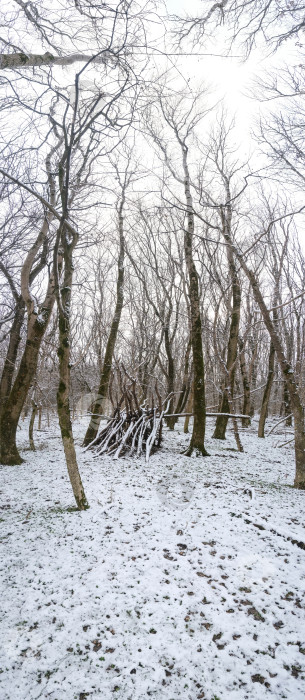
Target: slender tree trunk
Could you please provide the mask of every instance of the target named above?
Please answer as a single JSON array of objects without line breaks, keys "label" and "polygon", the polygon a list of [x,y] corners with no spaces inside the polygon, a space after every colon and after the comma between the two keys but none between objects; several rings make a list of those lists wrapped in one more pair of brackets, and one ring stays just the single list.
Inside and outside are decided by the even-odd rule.
[{"label": "slender tree trunk", "polygon": [[184,234],[184,248],[185,258],[189,281],[189,289],[191,332],[193,363],[193,405],[194,415],[193,430],[190,445],[186,453],[190,456],[193,450],[204,456],[208,455],[204,445],[205,437],[206,411],[205,392],[204,360],[203,355],[202,330],[199,291],[198,276],[193,257],[193,245],[194,221],[193,204],[190,185],[190,178],[187,159],[187,147],[184,143],[182,146],[184,175],[184,186],[186,201],[186,206],[187,224]]},{"label": "slender tree trunk", "polygon": [[250,396],[250,408],[249,415],[253,418],[255,411],[255,393],[252,393],[252,390],[255,390],[257,381],[258,359],[258,348],[257,335],[256,333],[253,339],[251,336],[251,351],[252,355],[249,368],[250,388],[251,393]]},{"label": "slender tree trunk", "polygon": [[123,216],[124,196],[122,198],[119,209],[119,227],[120,245],[118,263],[117,294],[115,310],[107,343],[97,396],[93,409],[93,413],[84,440],[84,446],[89,445],[96,436],[98,431],[103,411],[103,405],[108,393],[114,350],[116,342],[124,299],[124,250],[125,246],[123,225],[124,221]]},{"label": "slender tree trunk", "polygon": [[147,396],[148,389],[149,369],[149,359],[147,358],[143,366],[140,379],[140,383],[142,392],[141,397],[141,401],[145,400]]},{"label": "slender tree trunk", "polygon": [[270,346],[268,364],[268,373],[266,385],[264,391],[260,413],[259,423],[258,430],[258,438],[264,438],[265,423],[268,413],[268,409],[271,392],[273,381],[274,374],[275,356],[275,350],[273,345],[271,341]]},{"label": "slender tree trunk", "polygon": [[[223,393],[220,409],[220,413],[229,413],[233,406],[232,402],[233,400],[234,388],[235,372],[238,349],[238,342],[240,315],[241,297],[241,290],[233,255],[231,248],[228,245],[227,250],[228,261],[232,285],[232,310],[229,334],[229,338],[227,352],[225,387]],[[224,440],[226,435],[226,431],[228,420],[227,416],[220,416],[216,419],[216,423],[213,438]]]},{"label": "slender tree trunk", "polygon": [[10,333],[8,348],[3,368],[0,385],[0,411],[1,411],[10,394],[13,376],[15,368],[18,349],[21,337],[21,330],[24,319],[25,311],[25,303],[21,295],[19,297],[16,305],[14,318]]},{"label": "slender tree trunk", "polygon": [[39,409],[38,422],[38,431],[41,431],[42,417],[42,407],[43,406],[39,405]]},{"label": "slender tree trunk", "polygon": [[[238,424],[237,418],[234,417],[232,420],[233,426],[233,430],[236,443],[239,452],[244,452],[240,437],[239,433]],[[233,403],[230,394],[229,390],[228,392],[228,400],[229,410],[232,415],[233,415]]]},{"label": "slender tree trunk", "polygon": [[296,467],[294,484],[295,488],[301,489],[305,490],[305,439],[304,410],[298,390],[293,370],[290,364],[286,359],[282,342],[276,327],[273,322],[262,295],[255,275],[248,267],[242,255],[235,247],[230,237],[228,235],[224,238],[229,242],[243,269],[251,284],[255,300],[259,307],[266,327],[268,331],[276,353],[281,369],[283,376],[286,381],[290,399],[294,420],[295,457],[296,463]]},{"label": "slender tree trunk", "polygon": [[[0,398],[1,411],[0,416],[0,463],[11,465],[23,463],[16,445],[16,434],[19,418],[29,390],[35,376],[41,343],[48,324],[55,300],[54,277],[50,274],[46,295],[38,314],[30,289],[31,285],[39,273],[45,267],[47,260],[48,239],[49,225],[53,218],[53,214],[49,213],[45,217],[41,228],[36,239],[27,254],[21,270],[21,296],[15,295],[17,305],[13,325],[11,331],[8,352],[1,381]],[[27,338],[20,364],[13,386],[12,381],[20,338],[20,333],[25,311],[27,307],[28,320],[27,325]],[[47,171],[49,176],[50,194],[50,201],[53,206],[55,198],[53,177],[50,172],[50,154],[46,160]],[[40,250],[40,261],[34,265]]]},{"label": "slender tree trunk", "polygon": [[[192,383],[191,387],[188,400],[186,406],[186,413],[191,414],[193,411],[193,385]],[[184,433],[188,435],[189,429],[189,427],[190,415],[185,416],[184,427]]]},{"label": "slender tree trunk", "polygon": [[292,412],[291,407],[291,403],[289,395],[288,386],[287,388],[287,383],[284,379],[283,386],[283,403],[284,415],[287,416],[286,425],[289,428],[292,424],[292,419],[291,414]]},{"label": "slender tree trunk", "polygon": [[43,320],[37,318],[37,314],[32,313],[28,322],[28,329],[27,338],[24,350],[16,377],[8,399],[5,403],[0,416],[0,463],[10,465],[17,465],[23,462],[16,445],[16,436],[17,428],[21,412],[25,402],[30,387],[34,379],[37,367],[40,347],[49,319],[54,304],[55,298],[53,292],[53,284],[51,284],[48,295],[48,301],[44,308],[44,316]]},{"label": "slender tree trunk", "polygon": [[38,408],[37,404],[33,399],[32,404],[32,411],[29,426],[29,441],[30,449],[31,451],[35,451],[35,446],[33,436],[33,431],[35,418],[37,414]]},{"label": "slender tree trunk", "polygon": [[[174,385],[175,369],[170,340],[169,335],[169,328],[164,326],[164,340],[168,363],[167,372],[167,389],[168,395],[173,394],[174,390]],[[175,422],[175,418],[171,417],[166,419],[166,424],[170,430],[174,430]],[[169,408],[167,413],[173,413],[174,405],[174,397],[172,396],[170,400]]]},{"label": "slender tree trunk", "polygon": [[[241,339],[239,342],[240,352],[239,356],[240,364],[240,368],[242,380],[243,388],[243,396],[242,415],[250,415],[250,387],[246,363],[244,348],[244,343]],[[249,427],[251,421],[247,418],[242,418],[242,427]]]},{"label": "slender tree trunk", "polygon": [[[191,337],[188,342],[186,351],[185,355],[184,366],[183,379],[181,391],[178,399],[177,404],[174,410],[174,413],[178,414],[182,412],[187,402],[190,390],[191,383],[191,379],[189,371],[189,363],[191,348],[192,347],[191,342]],[[178,417],[175,418],[175,424],[178,420]]]},{"label": "slender tree trunk", "polygon": [[[73,261],[72,256],[76,241],[68,242],[64,224],[62,224],[58,233],[58,240],[61,240],[64,252],[64,283],[62,288],[57,290],[58,296],[59,330],[59,345],[58,349],[59,365],[59,385],[57,395],[57,406],[59,422],[66,461],[69,476],[76,503],[79,510],[84,510],[89,508],[78,467],[73,436],[71,417],[69,396],[70,392],[70,313],[71,295],[73,271]],[[57,250],[54,251],[57,259]]]}]

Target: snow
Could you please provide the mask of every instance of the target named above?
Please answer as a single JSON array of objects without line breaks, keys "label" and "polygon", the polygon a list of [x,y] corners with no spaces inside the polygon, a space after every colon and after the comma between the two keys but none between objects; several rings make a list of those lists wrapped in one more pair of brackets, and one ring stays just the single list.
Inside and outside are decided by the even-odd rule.
[{"label": "snow", "polygon": [[80,447],[87,423],[85,419],[74,424],[81,472],[91,508],[83,513],[67,510],[74,505],[57,427],[36,433],[37,452],[28,452],[25,426],[18,435],[26,463],[19,467],[1,467],[1,558],[2,572],[0,642],[0,700],[31,700],[42,698],[73,700],[88,698],[138,700],[151,697],[160,700],[228,700],[259,700],[263,698],[304,698],[305,659],[304,590],[304,493],[291,489],[294,473],[293,447],[277,448],[276,444],[285,437],[283,432],[261,441],[254,435],[255,423],[242,434],[245,454],[236,452],[232,433],[227,441],[206,440],[211,456],[205,459],[180,455],[189,440],[180,426],[173,435],[165,431],[163,449],[149,459],[97,457]]}]

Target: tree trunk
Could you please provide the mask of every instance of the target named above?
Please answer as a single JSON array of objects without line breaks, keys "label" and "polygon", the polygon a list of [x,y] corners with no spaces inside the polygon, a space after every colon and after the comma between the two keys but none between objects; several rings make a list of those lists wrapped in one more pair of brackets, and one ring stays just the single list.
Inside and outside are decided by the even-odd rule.
[{"label": "tree trunk", "polygon": [[39,352],[41,344],[55,300],[52,287],[48,292],[49,299],[44,308],[44,317],[43,322],[37,319],[37,315],[33,312],[29,318],[27,338],[24,351],[21,359],[20,366],[8,399],[5,403],[0,416],[0,463],[8,465],[17,465],[23,462],[16,445],[16,436],[17,428],[21,412],[25,402],[29,389],[34,379],[37,367]]},{"label": "tree trunk", "polygon": [[33,431],[35,418],[37,414],[38,408],[37,404],[33,399],[32,404],[32,411],[29,426],[29,441],[30,449],[31,451],[35,451],[35,446],[33,436]]},{"label": "tree trunk", "polygon": [[286,381],[290,399],[294,420],[295,457],[296,463],[296,467],[294,484],[295,488],[305,490],[305,439],[304,410],[297,387],[293,370],[285,356],[283,344],[265,303],[255,275],[248,267],[241,253],[235,247],[229,235],[225,237],[230,244],[243,270],[250,281],[255,300],[259,307],[266,327],[268,331],[276,352],[283,376]]},{"label": "tree trunk", "polygon": [[143,367],[139,368],[142,370],[139,380],[139,382],[141,386],[142,393],[141,398],[141,402],[143,402],[147,397],[148,388],[149,374],[149,359],[147,358],[144,363]]},{"label": "tree trunk", "polygon": [[[21,296],[15,294],[16,304],[15,317],[11,331],[8,351],[1,382],[0,399],[1,408],[0,419],[0,463],[11,465],[23,463],[16,445],[16,434],[19,418],[30,387],[35,376],[41,343],[48,324],[55,300],[54,276],[50,275],[45,298],[39,309],[38,313],[30,288],[35,278],[44,268],[47,262],[48,238],[49,226],[54,216],[50,213],[45,216],[40,232],[27,254],[21,270]],[[20,338],[20,332],[26,307],[28,317],[26,342],[18,371],[12,388],[12,380]],[[52,174],[49,178],[50,190],[50,200],[53,204],[55,199]],[[46,160],[48,173],[50,173],[49,155]],[[35,266],[35,261],[41,248],[40,260]]]},{"label": "tree trunk", "polygon": [[[64,252],[64,287],[57,291],[58,297],[59,327],[59,345],[58,349],[59,365],[59,385],[57,395],[57,406],[59,422],[64,450],[68,472],[73,492],[78,509],[83,510],[88,509],[88,505],[78,467],[73,436],[69,399],[70,389],[70,314],[71,293],[73,272],[73,261],[72,257],[74,246],[77,241],[68,242],[64,224],[63,223],[58,233],[58,240],[61,240]],[[57,258],[56,250],[55,254]]]},{"label": "tree trunk", "polygon": [[119,225],[120,245],[118,263],[117,294],[115,311],[112,322],[110,332],[107,343],[106,348],[103,366],[101,374],[97,397],[94,404],[93,413],[84,440],[83,445],[88,446],[96,437],[100,423],[103,410],[103,405],[104,401],[107,397],[111,372],[114,350],[118,332],[124,298],[124,252],[125,246],[123,224],[123,208],[125,199],[123,196],[119,208]]},{"label": "tree trunk", "polygon": [[0,59],[0,67],[2,70],[9,69],[15,69],[22,70],[36,66],[40,67],[57,65],[62,66],[68,66],[73,64],[76,62],[82,62],[86,63],[91,62],[97,64],[105,64],[106,62],[104,50],[101,55],[89,55],[81,53],[74,53],[67,56],[57,56],[49,52],[37,54],[18,52],[6,54],[1,54]]},{"label": "tree trunk", "polygon": [[268,409],[272,386],[274,374],[275,356],[275,350],[272,341],[270,344],[268,366],[268,373],[266,385],[264,391],[261,408],[259,421],[258,432],[258,438],[264,438],[265,423],[268,413]]},{"label": "tree trunk", "polygon": [[11,389],[13,376],[15,368],[18,349],[21,337],[21,330],[24,319],[25,311],[25,303],[22,297],[20,295],[15,308],[15,313],[13,322],[10,333],[9,343],[1,377],[0,388],[0,411],[2,410],[9,396]]},{"label": "tree trunk", "polygon": [[[191,337],[188,342],[186,351],[185,356],[183,377],[183,381],[181,390],[174,413],[177,414],[182,413],[185,406],[187,402],[190,390],[191,382],[191,378],[189,372],[189,361],[191,349],[192,348],[191,341]],[[175,418],[175,424],[178,420],[178,417]]]},{"label": "tree trunk", "polygon": [[42,407],[43,406],[39,405],[39,409],[38,424],[38,431],[41,431],[42,419]]},{"label": "tree trunk", "polygon": [[193,407],[194,415],[193,430],[190,445],[186,453],[189,457],[195,449],[200,454],[204,456],[208,455],[204,445],[205,435],[206,413],[205,389],[204,365],[200,305],[198,276],[193,257],[193,244],[194,222],[193,204],[190,185],[190,178],[187,160],[187,147],[184,143],[182,146],[184,175],[184,186],[186,201],[186,205],[187,225],[184,232],[184,248],[185,258],[189,281],[189,289],[191,332],[192,349],[193,359]]},{"label": "tree trunk", "polygon": [[292,424],[292,418],[291,414],[292,412],[291,407],[291,403],[289,395],[288,386],[287,388],[287,383],[284,379],[283,386],[283,403],[284,415],[287,416],[286,425],[289,428]]},{"label": "tree trunk", "polygon": [[[241,296],[241,290],[233,255],[231,248],[227,246],[227,253],[232,286],[232,310],[230,326],[228,346],[227,350],[226,373],[225,381],[226,385],[224,389],[220,409],[220,413],[229,413],[232,408],[232,404],[234,389],[235,372],[238,349],[238,340],[240,316]],[[224,440],[226,435],[226,431],[228,420],[227,416],[220,416],[216,419],[216,423],[213,438]]]},{"label": "tree trunk", "polygon": [[[247,369],[246,364],[244,348],[244,343],[241,339],[239,342],[240,352],[239,358],[240,362],[240,368],[242,380],[243,388],[243,398],[242,415],[250,415],[250,387]],[[247,428],[251,424],[251,420],[247,418],[242,418],[242,426]]]},{"label": "tree trunk", "polygon": [[189,429],[189,428],[190,414],[193,413],[193,385],[192,383],[190,390],[189,396],[186,407],[186,413],[189,414],[189,415],[186,415],[184,423],[184,433],[188,435]]},{"label": "tree trunk", "polygon": [[251,390],[250,399],[250,410],[249,415],[253,418],[255,411],[255,395],[254,391],[256,387],[257,380],[258,360],[258,349],[257,334],[255,334],[254,337],[249,338],[249,342],[251,349],[251,353],[252,353],[249,370],[250,386],[250,392]]},{"label": "tree trunk", "polygon": [[[164,326],[164,340],[168,363],[167,374],[167,389],[168,395],[173,394],[174,390],[174,381],[175,371],[174,362],[169,335],[169,328]],[[175,418],[171,417],[165,419],[167,425],[170,430],[174,430],[175,422]],[[169,403],[168,413],[174,413],[174,397],[172,396]]]}]

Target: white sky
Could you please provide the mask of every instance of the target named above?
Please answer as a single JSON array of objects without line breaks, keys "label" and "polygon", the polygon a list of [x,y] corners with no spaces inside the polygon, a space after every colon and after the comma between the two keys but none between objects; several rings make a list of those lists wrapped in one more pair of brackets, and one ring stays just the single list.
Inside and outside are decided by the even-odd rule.
[{"label": "white sky", "polygon": [[[255,125],[259,111],[267,108],[256,100],[253,91],[253,83],[255,76],[263,75],[273,66],[280,67],[285,60],[289,61],[294,60],[293,49],[286,44],[273,56],[268,56],[266,48],[262,46],[258,49],[254,50],[248,60],[243,62],[240,48],[236,45],[233,50],[235,55],[230,57],[225,55],[223,34],[220,30],[216,35],[207,36],[206,42],[193,47],[191,42],[184,44],[185,56],[170,56],[168,61],[161,56],[156,55],[151,64],[161,71],[166,65],[171,66],[170,77],[173,85],[184,88],[188,81],[191,88],[195,89],[203,83],[210,85],[213,93],[213,103],[222,98],[230,116],[235,116],[236,123],[235,136],[236,144],[239,148],[239,154],[242,161],[246,160],[249,152],[258,150],[250,135]],[[197,0],[165,0],[166,7],[169,14],[182,16],[187,13],[196,16],[202,12],[202,3]],[[169,52],[174,52],[169,32],[164,35],[164,26],[156,14],[148,28],[150,43],[160,47],[164,46]],[[65,76],[65,80],[71,73],[71,80],[73,84],[75,67],[64,69],[57,69],[58,75]],[[86,80],[91,78],[90,72],[86,74]]]},{"label": "white sky", "polygon": [[[205,42],[195,46],[183,44],[185,51],[195,52],[192,56],[185,55],[183,59],[175,60],[183,75],[190,79],[191,84],[206,82],[212,85],[216,95],[223,98],[228,112],[235,115],[239,142],[244,144],[244,150],[248,151],[250,134],[260,110],[264,109],[255,98],[255,89],[253,90],[253,83],[258,76],[263,76],[275,67],[278,71],[283,63],[299,61],[294,52],[292,45],[284,44],[277,50],[276,54],[270,55],[266,47],[262,42],[259,48],[253,50],[249,58],[245,61],[242,57],[242,51],[238,45],[232,49],[232,57],[226,56],[223,42],[224,36],[223,31],[219,29],[216,36],[207,36]],[[166,6],[170,15],[189,16],[199,16],[203,11],[203,6],[200,0],[166,0]],[[194,55],[198,53],[206,53],[211,55]]]}]

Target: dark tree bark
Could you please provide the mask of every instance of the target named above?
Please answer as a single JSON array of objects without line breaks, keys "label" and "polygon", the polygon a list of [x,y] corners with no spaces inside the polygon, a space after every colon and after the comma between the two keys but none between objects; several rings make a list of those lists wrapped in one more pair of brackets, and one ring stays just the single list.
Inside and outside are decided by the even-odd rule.
[{"label": "dark tree bark", "polygon": [[189,448],[186,453],[189,457],[194,450],[204,456],[208,455],[205,446],[205,436],[206,414],[204,364],[199,291],[198,276],[193,257],[194,214],[187,157],[188,150],[186,144],[180,142],[183,157],[184,179],[184,188],[186,200],[186,210],[187,224],[184,233],[184,248],[185,258],[189,281],[189,290],[190,308],[191,334],[193,361],[193,407],[194,415],[193,430]]},{"label": "dark tree bark", "polygon": [[[175,414],[178,414],[182,412],[188,400],[191,384],[191,377],[189,369],[189,364],[191,349],[191,337],[188,342],[185,355],[184,366],[183,378],[181,391],[174,411]],[[175,419],[175,424],[178,420],[178,415]]]},{"label": "dark tree bark", "polygon": [[[174,360],[172,353],[172,349],[169,336],[169,328],[164,326],[164,340],[168,363],[167,368],[167,389],[168,395],[172,394],[170,401],[168,413],[173,413],[174,405],[174,399],[173,395],[174,389],[175,369]],[[175,417],[170,417],[165,419],[167,425],[170,430],[173,430],[175,425]]]},{"label": "dark tree bark", "polygon": [[21,331],[24,320],[25,312],[25,303],[21,295],[17,299],[14,315],[14,318],[10,332],[7,352],[3,368],[0,384],[0,412],[1,412],[9,396],[11,390],[13,377],[16,366],[16,362],[18,350],[21,338]]},{"label": "dark tree bark", "polygon": [[266,327],[268,331],[276,353],[281,369],[284,378],[286,382],[294,418],[294,427],[295,457],[296,467],[294,483],[295,488],[305,490],[305,439],[304,410],[298,390],[293,370],[286,358],[282,341],[265,303],[255,274],[249,269],[243,255],[238,251],[229,235],[225,235],[226,240],[231,246],[242,268],[250,282],[255,300],[259,307]]},{"label": "dark tree bark", "polygon": [[249,415],[253,418],[255,411],[255,395],[254,391],[256,387],[257,380],[258,362],[258,344],[256,334],[254,334],[254,337],[249,338],[249,340],[251,351],[251,357],[249,373],[250,379],[250,387],[251,391],[250,398],[250,410]]},{"label": "dark tree bark", "polygon": [[[8,277],[15,301],[14,317],[9,336],[9,342],[0,382],[0,412],[1,412],[9,396],[11,390],[13,377],[16,367],[16,362],[18,350],[21,338],[21,331],[24,320],[26,308],[26,304],[22,294],[18,294],[13,281],[7,271],[4,271],[3,266],[0,261],[0,268]],[[29,275],[29,287],[33,282],[38,274],[42,271],[46,264],[47,260],[47,239],[45,238],[42,252],[40,260],[36,266],[31,271]],[[43,225],[44,236],[47,228],[46,224]]]},{"label": "dark tree bark", "polygon": [[71,294],[73,275],[73,251],[77,241],[75,234],[70,241],[64,221],[59,228],[57,236],[57,245],[55,246],[54,261],[56,265],[59,243],[60,243],[63,249],[64,271],[63,285],[60,289],[56,289],[58,306],[59,322],[59,345],[58,349],[59,365],[59,385],[57,395],[57,406],[59,422],[64,450],[68,472],[73,492],[77,506],[80,511],[89,508],[78,467],[73,436],[69,397],[70,391],[70,314]]},{"label": "dark tree bark", "polygon": [[[243,388],[243,398],[242,415],[250,415],[250,386],[245,356],[244,347],[244,343],[241,338],[239,341],[239,354],[240,368],[242,380]],[[251,420],[247,418],[242,418],[242,426],[247,428],[251,424]]]},{"label": "dark tree bark", "polygon": [[289,427],[292,425],[292,418],[291,414],[292,412],[291,408],[291,404],[288,387],[287,385],[287,381],[284,380],[283,385],[283,402],[282,400],[283,408],[283,412],[286,417],[287,417],[286,422],[286,426]]},{"label": "dark tree bark", "polygon": [[[227,252],[232,288],[232,309],[227,352],[226,369],[225,386],[223,391],[222,400],[220,407],[220,413],[229,413],[232,409],[232,402],[234,391],[234,385],[236,364],[238,349],[238,344],[241,298],[241,291],[233,254],[231,248],[227,246]],[[216,439],[224,440],[225,438],[228,419],[226,416],[219,416],[216,420],[215,430],[213,436]]]},{"label": "dark tree bark", "polygon": [[272,386],[273,382],[275,361],[275,349],[271,340],[269,352],[268,367],[268,373],[266,385],[264,391],[260,413],[259,423],[258,430],[258,438],[264,438],[265,423],[268,413],[268,409]]},{"label": "dark tree bark", "polygon": [[[54,180],[51,170],[50,161],[51,153],[46,157],[46,167],[48,175],[50,202],[44,200],[47,209],[42,226],[34,242],[28,252],[21,270],[21,295],[18,294],[7,271],[6,274],[16,302],[15,315],[10,335],[9,345],[1,380],[0,397],[0,461],[4,464],[17,465],[23,462],[16,445],[16,435],[19,418],[30,387],[35,377],[41,343],[46,330],[55,301],[55,290],[54,269],[50,275],[45,299],[38,309],[31,293],[31,286],[36,277],[45,267],[47,263],[48,241],[49,226],[54,216],[53,205],[55,201]],[[19,368],[13,386],[12,382],[20,339],[20,333],[25,313],[27,308],[27,337]]]},{"label": "dark tree bark", "polygon": [[34,421],[38,411],[38,407],[37,403],[33,400],[32,403],[32,411],[29,426],[29,443],[30,449],[31,451],[35,451],[35,446],[33,436]]},{"label": "dark tree bark", "polygon": [[54,280],[52,276],[49,282],[47,295],[39,316],[36,313],[32,312],[29,318],[28,325],[27,338],[24,350],[16,377],[8,399],[5,403],[0,418],[0,463],[9,465],[20,464],[24,461],[20,455],[16,443],[16,435],[19,418],[30,387],[35,377],[41,343],[48,324],[49,318],[55,302],[54,289]]},{"label": "dark tree bark", "polygon": [[189,429],[189,425],[190,417],[193,411],[193,384],[192,382],[190,389],[188,400],[186,406],[186,412],[187,414],[185,418],[184,425],[184,433],[188,435]]}]

